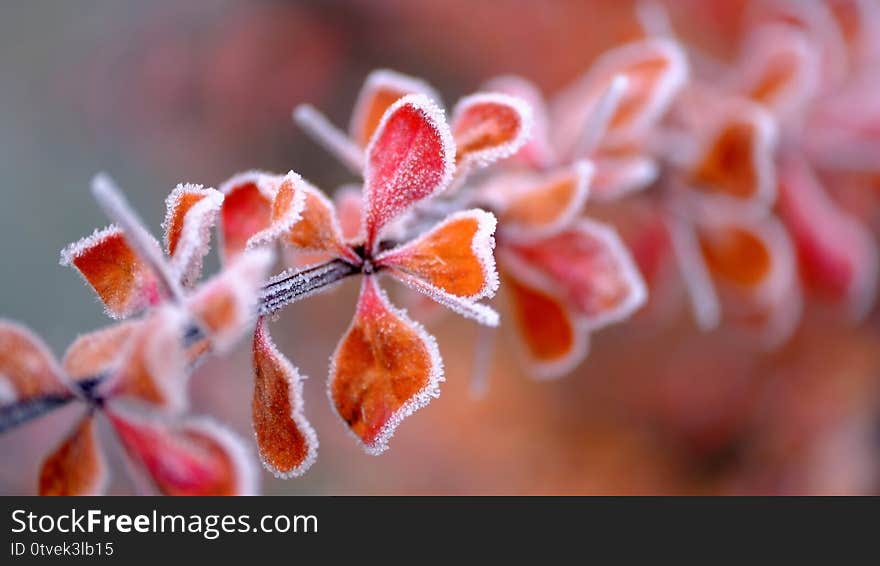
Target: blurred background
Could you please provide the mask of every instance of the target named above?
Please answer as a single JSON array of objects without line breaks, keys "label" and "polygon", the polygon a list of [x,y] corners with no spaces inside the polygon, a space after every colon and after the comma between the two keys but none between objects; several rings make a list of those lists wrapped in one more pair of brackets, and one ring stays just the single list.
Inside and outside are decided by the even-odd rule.
[{"label": "blurred background", "polygon": [[[344,126],[364,76],[375,67],[386,67],[424,78],[441,90],[447,105],[497,74],[522,73],[550,93],[582,74],[598,53],[634,35],[631,3],[618,0],[536,2],[532,0],[334,1],[205,0],[136,2],[115,0],[70,2],[34,0],[4,3],[0,11],[0,272],[0,314],[32,326],[59,355],[77,334],[107,323],[99,304],[74,271],[57,265],[61,248],[107,222],[89,197],[88,182],[96,171],[109,171],[158,235],[166,194],[180,181],[215,186],[242,169],[295,170],[328,192],[353,178],[292,125],[289,112],[296,104],[310,102]],[[269,494],[518,494],[876,493],[880,487],[880,356],[877,314],[854,326],[822,310],[809,308],[796,336],[780,349],[764,353],[731,332],[699,333],[682,304],[661,315],[651,310],[593,337],[590,357],[574,374],[549,384],[531,381],[520,368],[504,329],[499,334],[488,396],[476,401],[467,391],[476,328],[456,316],[432,324],[448,371],[441,397],[402,424],[385,456],[364,456],[332,413],[325,392],[326,363],[353,312],[356,285],[351,282],[335,293],[289,307],[273,330],[277,344],[306,375],[306,411],[322,441],[317,464],[302,478],[280,482],[262,471],[263,491]],[[250,440],[251,350],[245,341],[234,353],[202,365],[193,379],[195,411],[220,418]],[[74,415],[65,410],[0,437],[0,493],[34,493],[40,459],[57,443]],[[723,56],[733,49],[742,2],[669,1],[679,31],[706,49]],[[118,461],[110,493],[132,492]]]}]

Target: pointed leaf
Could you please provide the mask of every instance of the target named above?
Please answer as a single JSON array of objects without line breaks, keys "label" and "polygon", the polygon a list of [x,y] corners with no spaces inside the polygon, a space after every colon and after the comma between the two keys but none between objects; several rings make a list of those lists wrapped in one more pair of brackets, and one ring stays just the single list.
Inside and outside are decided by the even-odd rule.
[{"label": "pointed leaf", "polygon": [[513,240],[531,240],[535,238],[554,234],[568,226],[582,213],[589,194],[594,171],[593,165],[586,161],[578,161],[574,165],[538,175],[509,180],[503,188],[507,193],[494,197],[500,210],[501,230],[505,238]]},{"label": "pointed leaf", "polygon": [[96,230],[93,234],[70,245],[61,252],[61,265],[75,267],[103,302],[108,315],[114,318],[125,318],[159,302],[161,298],[158,283],[154,273],[138,256],[128,242],[122,230],[114,225],[102,230]]},{"label": "pointed leaf", "polygon": [[71,433],[43,462],[39,475],[38,491],[40,495],[55,496],[99,495],[104,492],[108,477],[107,465],[98,439],[94,417],[90,415],[84,418]]},{"label": "pointed leaf", "polygon": [[372,251],[378,243],[380,233],[389,223],[414,205],[446,187],[450,181],[454,170],[455,145],[441,110],[424,95],[409,95],[395,102],[385,114],[367,148],[367,163],[365,173],[364,212],[364,223],[367,249]]},{"label": "pointed leaf", "polygon": [[302,475],[314,462],[317,456],[318,440],[314,430],[303,414],[302,377],[294,366],[278,351],[268,331],[266,318],[260,317],[257,323],[253,346],[253,361],[255,373],[255,383],[252,403],[253,423],[262,462],[265,467],[277,477],[286,478]]},{"label": "pointed leaf", "polygon": [[26,327],[10,320],[0,319],[0,405],[10,403],[38,395],[51,393],[62,394],[69,392],[63,380],[63,374],[54,357],[42,340]]},{"label": "pointed leaf", "polygon": [[399,272],[417,277],[431,286],[450,294],[470,300],[475,300],[493,295],[497,289],[498,282],[493,251],[495,246],[494,235],[496,220],[493,214],[478,209],[456,212],[425,233],[407,243],[382,253],[375,258],[376,267],[390,268],[393,274]]},{"label": "pointed leaf", "polygon": [[439,395],[439,384],[443,379],[442,363],[434,339],[402,312],[393,308],[377,285],[373,276],[368,276],[364,280],[355,317],[331,359],[329,396],[337,412],[368,453],[377,454],[386,450],[388,441],[401,421]]},{"label": "pointed leaf", "polygon": [[558,157],[550,141],[548,112],[544,98],[540,91],[533,83],[519,76],[509,75],[494,78],[485,85],[487,90],[501,92],[513,96],[526,102],[531,111],[532,119],[531,133],[523,146],[516,154],[516,159],[523,162],[536,169],[542,169],[550,167],[558,162]]},{"label": "pointed leaf", "polygon": [[515,154],[525,143],[531,133],[532,119],[531,109],[525,101],[506,94],[494,93],[477,93],[463,98],[457,103],[453,113],[452,130],[457,150],[456,159],[458,165],[482,167]]}]

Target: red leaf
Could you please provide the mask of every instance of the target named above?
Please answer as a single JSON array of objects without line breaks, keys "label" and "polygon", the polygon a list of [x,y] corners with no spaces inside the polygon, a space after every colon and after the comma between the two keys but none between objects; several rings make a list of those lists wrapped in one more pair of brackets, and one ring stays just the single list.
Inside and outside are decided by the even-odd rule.
[{"label": "red leaf", "polygon": [[393,220],[418,202],[427,198],[446,187],[451,179],[454,168],[455,146],[441,110],[424,95],[409,95],[395,102],[385,114],[367,148],[367,161],[365,173],[364,222],[367,249],[373,251],[378,243],[380,232]]},{"label": "red leaf", "polygon": [[159,490],[166,495],[251,495],[256,489],[255,471],[240,440],[229,431],[207,419],[191,419],[179,424],[173,424],[115,409],[107,409],[107,415],[128,455],[147,472]]}]

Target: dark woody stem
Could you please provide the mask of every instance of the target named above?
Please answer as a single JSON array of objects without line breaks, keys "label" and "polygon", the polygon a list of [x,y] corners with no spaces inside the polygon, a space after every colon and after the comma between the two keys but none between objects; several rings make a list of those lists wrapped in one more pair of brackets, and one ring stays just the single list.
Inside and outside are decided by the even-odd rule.
[{"label": "dark woody stem", "polygon": [[[315,294],[329,287],[352,275],[360,273],[362,268],[342,260],[336,259],[319,265],[301,270],[288,270],[273,277],[265,284],[260,292],[257,307],[258,316],[270,315],[292,303]],[[0,434],[64,406],[75,400],[79,399],[94,408],[100,408],[105,401],[96,388],[108,375],[101,374],[77,380],[75,384],[77,391],[52,393],[26,398],[0,407]],[[186,348],[206,338],[199,325],[193,324],[186,329],[182,340]]]}]

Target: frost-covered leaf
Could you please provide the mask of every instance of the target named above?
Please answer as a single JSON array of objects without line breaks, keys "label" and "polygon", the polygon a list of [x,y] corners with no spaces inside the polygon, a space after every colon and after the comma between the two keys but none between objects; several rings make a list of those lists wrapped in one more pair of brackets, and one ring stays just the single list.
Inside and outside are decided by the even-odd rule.
[{"label": "frost-covered leaf", "polygon": [[[269,228],[261,234],[271,233],[271,239],[279,238],[285,243],[301,251],[326,253],[358,264],[361,260],[345,243],[334,205],[320,190],[298,178],[292,180],[288,177],[278,190],[273,205],[273,220]],[[259,234],[254,239],[260,238]]]},{"label": "frost-covered leaf", "polygon": [[184,338],[189,322],[186,312],[172,305],[167,305],[151,312],[148,317],[130,329],[123,327],[113,327],[80,337],[71,347],[65,357],[65,367],[72,367],[76,359],[87,360],[91,356],[93,360],[100,359],[101,352],[117,348],[117,355],[108,369],[109,374],[99,387],[100,394],[112,398],[128,397],[151,404],[157,408],[174,412],[183,411],[187,405],[188,358]]},{"label": "frost-covered leaf", "polygon": [[531,132],[526,142],[516,155],[516,159],[534,168],[541,169],[550,167],[557,163],[558,157],[551,143],[549,135],[549,117],[544,98],[539,89],[528,80],[518,76],[507,75],[494,78],[486,84],[486,90],[502,92],[525,101],[531,110],[532,118]]},{"label": "frost-covered leaf", "polygon": [[506,94],[496,93],[477,93],[463,98],[457,103],[453,112],[452,131],[456,147],[456,161],[459,166],[472,167],[482,167],[515,154],[526,142],[531,132],[532,120],[531,109],[525,101]]},{"label": "frost-covered leaf", "polygon": [[158,282],[154,273],[129,244],[123,231],[114,225],[102,230],[96,230],[93,234],[70,245],[61,252],[61,265],[74,267],[95,291],[104,304],[108,315],[114,318],[125,318],[159,302],[161,298]]},{"label": "frost-covered leaf", "polygon": [[766,25],[758,28],[748,38],[740,58],[739,74],[733,78],[732,88],[766,107],[778,118],[787,119],[802,113],[805,106],[816,93],[820,77],[820,63],[818,50],[812,45],[804,32],[787,25]]},{"label": "frost-covered leaf", "polygon": [[688,183],[697,190],[709,195],[767,206],[772,204],[776,196],[776,177],[773,159],[777,135],[775,124],[769,114],[758,106],[730,101],[716,108],[701,127],[701,148],[687,176]]},{"label": "frost-covered leaf", "polygon": [[650,38],[621,46],[603,54],[583,77],[555,98],[552,108],[553,137],[556,149],[564,153],[575,146],[591,116],[609,85],[618,77],[626,78],[626,87],[613,115],[609,121],[602,144],[613,144],[628,143],[641,136],[665,114],[676,95],[686,81],[688,71],[686,57],[682,49],[673,41],[660,38]]},{"label": "frost-covered leaf", "polygon": [[88,414],[77,426],[47,458],[42,464],[39,475],[38,490],[39,495],[52,496],[100,495],[104,492],[108,477],[107,466],[96,431],[95,418]]},{"label": "frost-covered leaf", "polygon": [[878,269],[878,249],[874,238],[865,226],[855,217],[842,210],[829,196],[807,164],[796,156],[787,156],[780,168],[780,213],[790,232],[798,253],[801,274],[806,286],[819,295],[844,305],[849,315],[855,320],[865,316],[876,301]]},{"label": "frost-covered leaf", "polygon": [[501,222],[500,229],[506,238],[513,240],[531,240],[538,237],[554,234],[572,223],[582,212],[590,191],[591,180],[594,173],[594,166],[588,161],[578,161],[574,165],[534,176],[530,176],[499,183],[505,193],[489,197],[497,201]]},{"label": "frost-covered leaf", "polygon": [[302,377],[299,372],[276,347],[268,331],[266,318],[260,317],[257,322],[253,345],[253,358],[255,381],[252,405],[253,424],[262,462],[267,469],[278,477],[287,478],[302,475],[314,462],[317,456],[318,440],[314,430],[303,414]]},{"label": "frost-covered leaf", "polygon": [[250,171],[236,175],[221,185],[219,190],[224,196],[221,212],[220,228],[221,256],[224,262],[229,262],[245,250],[248,241],[252,236],[268,227],[271,221],[272,202],[275,190],[280,180],[277,176],[259,171]]},{"label": "frost-covered leaf", "polygon": [[539,271],[583,319],[590,329],[599,328],[627,318],[646,301],[645,285],[631,256],[614,229],[606,225],[583,219],[571,227],[548,238],[526,245],[514,246],[508,249],[532,269]]},{"label": "frost-covered leaf", "polygon": [[792,243],[783,226],[773,215],[758,216],[739,214],[718,210],[714,214],[701,219],[696,228],[700,250],[708,272],[714,279],[723,303],[725,318],[751,331],[752,335],[768,346],[778,345],[790,336],[800,317],[800,285],[795,254]]},{"label": "frost-covered leaf", "polygon": [[66,393],[68,389],[63,379],[63,374],[54,357],[42,340],[26,327],[10,320],[0,319],[0,406],[38,395],[50,393]]},{"label": "frost-covered leaf", "polygon": [[158,489],[166,495],[250,495],[256,491],[256,472],[242,441],[227,429],[208,419],[195,418],[179,423],[175,423],[114,408],[107,409],[107,415],[129,457],[146,471]]},{"label": "frost-covered leaf", "polygon": [[411,94],[422,94],[439,104],[441,99],[434,89],[423,80],[390,70],[380,69],[372,72],[367,78],[358,96],[351,119],[349,130],[349,134],[352,140],[363,148],[367,145],[381,122],[383,116],[390,106],[404,96]]},{"label": "frost-covered leaf", "polygon": [[212,345],[217,350],[222,351],[233,345],[248,328],[256,315],[256,307],[259,291],[266,279],[274,258],[273,252],[265,247],[243,252],[221,272],[201,285],[197,289],[187,300],[188,309],[200,323]]},{"label": "frost-covered leaf", "polygon": [[451,133],[441,110],[424,95],[409,95],[394,103],[384,115],[367,148],[367,161],[365,170],[364,207],[364,224],[367,250],[372,251],[378,243],[380,232],[391,222],[414,205],[446,187],[450,181],[454,170],[455,148]]},{"label": "frost-covered leaf", "polygon": [[246,245],[248,249],[273,243],[278,240],[293,228],[301,220],[305,202],[305,196],[304,189],[307,184],[299,175],[291,171],[281,179],[273,195],[269,224],[264,228],[249,238]]},{"label": "frost-covered leaf", "polygon": [[456,212],[422,235],[402,245],[382,253],[375,258],[376,267],[390,268],[393,275],[400,273],[417,277],[432,287],[449,294],[472,301],[493,295],[497,289],[498,283],[493,252],[495,244],[494,235],[496,220],[493,214],[477,209]]},{"label": "frost-covered leaf", "polygon": [[210,248],[211,230],[217,221],[219,211],[223,203],[223,194],[212,188],[205,188],[200,185],[180,184],[170,193],[166,200],[166,216],[163,224],[166,252],[171,258],[172,269],[185,287],[191,287],[201,274],[203,261]]},{"label": "frost-covered leaf", "polygon": [[331,359],[329,396],[337,412],[369,454],[378,454],[386,450],[388,441],[401,421],[439,395],[439,384],[443,379],[442,363],[434,338],[402,312],[392,307],[372,276],[365,276],[355,316]]},{"label": "frost-covered leaf", "polygon": [[128,320],[78,336],[69,346],[61,362],[65,372],[71,379],[76,380],[91,378],[110,371],[119,366],[123,357],[127,354],[127,344],[138,331],[140,327],[144,324],[143,320]]},{"label": "frost-covered leaf", "polygon": [[505,294],[511,310],[511,321],[523,347],[522,353],[527,361],[530,373],[538,379],[551,379],[560,377],[571,371],[587,356],[589,349],[589,336],[585,326],[565,303],[542,278],[518,262],[507,260],[504,265],[503,277]]}]

